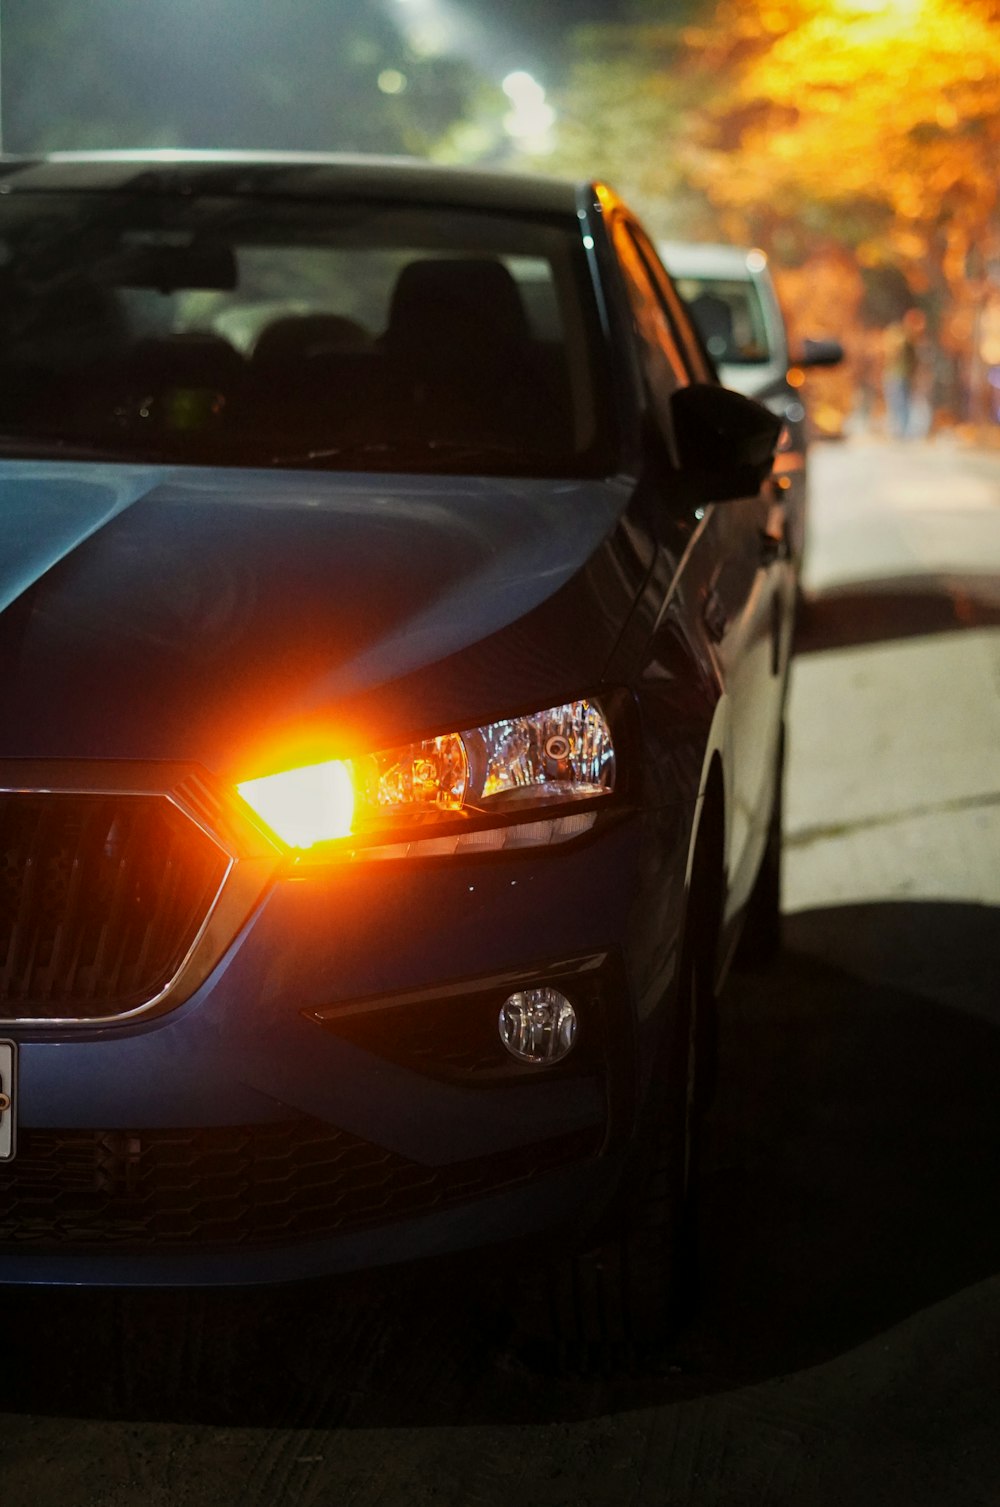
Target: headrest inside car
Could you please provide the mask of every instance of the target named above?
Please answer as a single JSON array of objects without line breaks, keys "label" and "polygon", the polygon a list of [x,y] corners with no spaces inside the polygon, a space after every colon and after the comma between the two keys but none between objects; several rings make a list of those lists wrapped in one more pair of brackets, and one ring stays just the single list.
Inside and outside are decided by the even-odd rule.
[{"label": "headrest inside car", "polygon": [[528,339],[527,321],[516,283],[506,267],[496,259],[482,258],[431,258],[410,263],[401,271],[394,289],[385,341],[387,350],[410,353],[415,350],[459,351],[471,342],[488,343],[498,355],[497,346],[506,351],[521,345]]},{"label": "headrest inside car", "polygon": [[361,324],[343,315],[317,314],[283,316],[271,322],[260,334],[255,345],[252,359],[255,367],[277,365],[299,361],[311,361],[328,356],[369,350],[373,343],[371,337]]}]

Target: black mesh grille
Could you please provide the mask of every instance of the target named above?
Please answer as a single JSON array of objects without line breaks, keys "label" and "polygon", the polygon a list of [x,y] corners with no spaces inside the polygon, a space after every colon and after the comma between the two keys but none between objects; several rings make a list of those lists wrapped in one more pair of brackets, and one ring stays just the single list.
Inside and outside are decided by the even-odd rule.
[{"label": "black mesh grille", "polygon": [[0,1016],[50,1018],[68,1015],[98,1019],[145,1002],[165,987],[182,962],[222,882],[229,861],[219,847],[170,801],[157,795],[109,795],[0,792]]},{"label": "black mesh grille", "polygon": [[17,1159],[0,1168],[0,1245],[27,1247],[142,1248],[272,1243],[323,1236],[424,1213],[525,1182],[547,1170],[596,1153],[603,1137],[598,1126],[520,1149],[439,1168],[425,1167],[322,1123],[305,1119],[273,1125],[198,1130],[86,1131],[21,1131]]}]

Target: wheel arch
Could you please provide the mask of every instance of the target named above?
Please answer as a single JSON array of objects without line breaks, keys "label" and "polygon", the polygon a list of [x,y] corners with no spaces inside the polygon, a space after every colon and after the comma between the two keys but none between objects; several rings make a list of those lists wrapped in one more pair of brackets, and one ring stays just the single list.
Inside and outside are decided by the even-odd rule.
[{"label": "wheel arch", "polygon": [[729,814],[726,772],[729,722],[728,698],[723,694],[716,705],[705,749],[695,815],[689,840],[685,878],[686,927],[692,923],[692,907],[697,912],[703,932],[700,942],[704,962],[711,964],[711,978],[713,993],[719,987],[723,967],[722,936],[728,888]]}]

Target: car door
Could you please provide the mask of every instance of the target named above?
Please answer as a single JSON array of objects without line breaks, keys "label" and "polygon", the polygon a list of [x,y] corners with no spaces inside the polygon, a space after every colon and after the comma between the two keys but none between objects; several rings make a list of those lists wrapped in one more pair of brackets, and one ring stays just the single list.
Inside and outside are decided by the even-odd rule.
[{"label": "car door", "polygon": [[[764,847],[775,788],[774,773],[780,732],[790,629],[791,573],[787,565],[781,488],[769,478],[756,494],[707,506],[685,568],[696,585],[697,607],[726,701],[724,760],[727,790],[727,856],[730,909],[735,911],[748,896]],[[670,395],[687,382],[713,380],[703,348],[646,234],[626,212],[618,215],[611,231],[634,320],[634,329],[651,412],[675,462],[676,446],[671,429]]]}]

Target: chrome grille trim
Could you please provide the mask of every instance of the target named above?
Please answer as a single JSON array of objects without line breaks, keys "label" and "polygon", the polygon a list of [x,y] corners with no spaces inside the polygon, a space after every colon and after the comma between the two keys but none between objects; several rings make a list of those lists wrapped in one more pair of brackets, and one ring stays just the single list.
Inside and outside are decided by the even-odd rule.
[{"label": "chrome grille trim", "polygon": [[[0,1024],[25,1027],[101,1027],[160,1012],[192,994],[224,952],[279,863],[280,854],[196,768],[171,765],[54,765],[34,763],[0,765],[0,807],[7,803],[7,842],[18,849],[17,823],[27,824],[29,845],[16,852],[6,894],[0,886]],[[123,822],[124,844],[117,856],[98,851],[88,820],[106,828],[110,816]],[[167,869],[159,871],[141,844],[166,833]],[[87,914],[87,880],[101,886],[101,903]],[[66,847],[74,825],[64,819],[76,807],[77,845],[67,864]],[[184,821],[200,847],[192,859],[184,853]],[[127,997],[114,993],[129,970],[137,985]],[[141,976],[157,946],[159,971]],[[60,821],[66,829],[58,856],[54,849]],[[21,867],[40,864],[40,870],[22,880]],[[51,892],[39,898],[32,889],[47,882]],[[89,952],[84,969],[72,950]],[[38,958],[31,956],[44,929]]]}]

